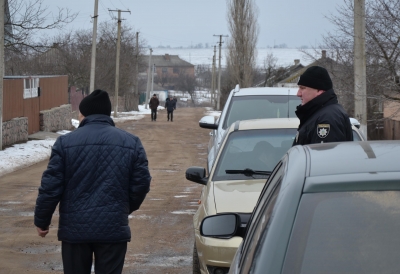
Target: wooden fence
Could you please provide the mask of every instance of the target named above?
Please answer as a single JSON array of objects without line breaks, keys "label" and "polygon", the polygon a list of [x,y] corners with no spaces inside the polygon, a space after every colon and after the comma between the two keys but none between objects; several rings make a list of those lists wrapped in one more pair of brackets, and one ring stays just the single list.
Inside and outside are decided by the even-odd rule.
[{"label": "wooden fence", "polygon": [[400,140],[400,121],[393,120],[389,119],[385,119],[384,122],[383,139],[386,140]]},{"label": "wooden fence", "polygon": [[29,77],[22,77],[4,77],[3,92],[3,122],[20,117],[28,117],[28,134],[32,134],[40,130],[40,123],[39,118],[40,111],[49,109],[60,106],[64,104],[68,104],[68,76],[54,76],[48,77],[34,76],[39,79],[39,87],[40,92],[38,97],[28,98],[24,99],[24,80]]}]

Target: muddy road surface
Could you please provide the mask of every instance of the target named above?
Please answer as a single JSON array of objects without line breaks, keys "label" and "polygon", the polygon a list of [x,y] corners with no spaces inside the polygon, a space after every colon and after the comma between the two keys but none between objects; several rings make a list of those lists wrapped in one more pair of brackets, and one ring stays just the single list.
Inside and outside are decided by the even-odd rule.
[{"label": "muddy road surface", "polygon": [[[179,273],[186,274],[192,272],[192,251],[194,241],[192,219],[193,215],[197,208],[202,186],[185,180],[185,170],[191,166],[206,166],[207,148],[209,137],[209,130],[203,129],[198,126],[198,122],[205,112],[206,108],[181,108],[174,112],[174,122],[167,122],[166,111],[159,111],[157,122],[152,122],[148,114],[142,120],[118,122],[117,127],[124,129],[140,137],[147,153],[150,171],[152,178],[151,189],[140,209],[130,216],[130,224],[133,240],[129,243],[124,268],[123,274],[168,273]],[[39,237],[33,224],[33,212],[41,176],[47,165],[47,160],[30,167],[0,177],[0,274],[43,273],[62,273],[61,247],[57,237],[58,216],[57,209],[53,218],[49,234],[44,238]]]}]

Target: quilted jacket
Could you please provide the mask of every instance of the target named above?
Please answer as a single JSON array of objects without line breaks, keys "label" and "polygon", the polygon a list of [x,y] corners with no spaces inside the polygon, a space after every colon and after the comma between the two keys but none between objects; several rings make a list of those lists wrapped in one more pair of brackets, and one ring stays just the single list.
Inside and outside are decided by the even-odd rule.
[{"label": "quilted jacket", "polygon": [[49,226],[54,212],[59,202],[59,217],[58,240],[73,243],[92,242],[105,243],[130,241],[131,235],[128,218],[129,214],[139,208],[149,190],[151,178],[148,168],[147,156],[139,138],[127,132],[116,128],[111,118],[105,115],[95,115],[87,116],[75,131],[59,137],[54,144],[47,169],[43,174],[36,204],[34,222],[37,227],[45,228]]}]

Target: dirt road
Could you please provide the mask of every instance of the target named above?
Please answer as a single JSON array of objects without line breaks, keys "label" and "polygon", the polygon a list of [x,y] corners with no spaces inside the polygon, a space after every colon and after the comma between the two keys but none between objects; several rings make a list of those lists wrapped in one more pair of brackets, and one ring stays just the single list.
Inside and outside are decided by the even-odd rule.
[{"label": "dirt road", "polygon": [[[151,122],[149,114],[141,120],[120,122],[116,125],[140,137],[146,150],[149,161],[150,172],[152,176],[151,189],[140,209],[131,215],[130,224],[132,232],[132,240],[129,244],[123,273],[137,274],[148,273],[191,273],[192,269],[193,228],[192,219],[202,187],[185,179],[185,170],[190,166],[206,166],[207,143],[209,138],[208,131],[199,127],[198,122],[205,112],[205,108],[181,108],[174,112],[174,122],[167,122],[166,111],[161,111],[156,122]],[[43,273],[62,273],[61,248],[57,239],[58,213],[53,218],[49,235],[44,238],[37,236],[33,223],[33,212],[42,173],[47,166],[47,162],[42,162],[28,168],[0,177],[0,274]]]}]

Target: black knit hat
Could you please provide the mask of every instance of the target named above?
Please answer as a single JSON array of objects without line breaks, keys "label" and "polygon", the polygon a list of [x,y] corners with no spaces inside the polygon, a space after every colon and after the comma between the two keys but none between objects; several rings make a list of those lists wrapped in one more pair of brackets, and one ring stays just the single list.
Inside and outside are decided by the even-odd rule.
[{"label": "black knit hat", "polygon": [[332,89],[333,86],[332,81],[326,69],[322,67],[316,66],[312,66],[307,69],[300,77],[298,84],[304,86],[320,90],[328,91],[326,90]]},{"label": "black knit hat", "polygon": [[82,100],[79,106],[79,110],[82,115],[86,117],[93,114],[102,114],[110,116],[111,114],[111,102],[109,96],[107,92],[102,90],[95,90],[87,96]]}]

